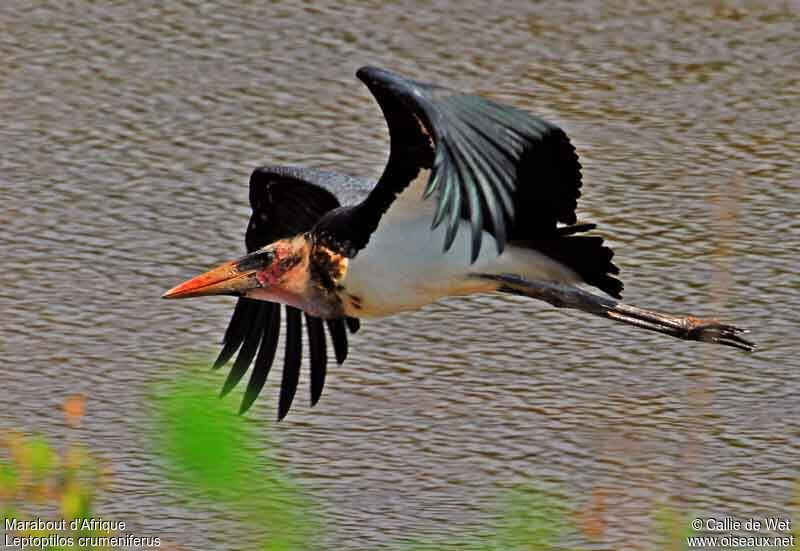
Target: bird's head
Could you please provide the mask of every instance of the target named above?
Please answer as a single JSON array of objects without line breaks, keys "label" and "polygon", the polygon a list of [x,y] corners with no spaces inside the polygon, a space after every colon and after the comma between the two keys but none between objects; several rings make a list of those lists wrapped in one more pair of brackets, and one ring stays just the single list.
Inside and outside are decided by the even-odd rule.
[{"label": "bird's head", "polygon": [[212,295],[231,295],[290,303],[286,298],[302,294],[308,279],[308,242],[302,235],[294,238],[280,240],[255,251],[237,260],[227,262],[207,272],[186,281],[164,293],[163,298],[185,298]]}]

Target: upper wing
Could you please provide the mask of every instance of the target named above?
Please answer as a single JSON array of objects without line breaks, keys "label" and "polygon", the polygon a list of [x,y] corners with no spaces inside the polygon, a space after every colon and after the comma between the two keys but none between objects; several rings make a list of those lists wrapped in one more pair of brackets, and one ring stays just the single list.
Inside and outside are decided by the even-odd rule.
[{"label": "upper wing", "polygon": [[494,236],[498,252],[502,251],[507,240],[546,236],[555,231],[557,223],[572,224],[576,222],[575,210],[581,187],[580,163],[573,147],[561,128],[515,108],[431,84],[416,82],[373,67],[363,67],[356,73],[376,98],[388,123],[391,145],[389,160],[379,182],[361,206],[358,247],[363,248],[383,215],[394,201],[425,168],[431,170],[423,198],[437,192],[438,197],[431,228],[446,223],[445,252],[452,246],[461,219],[467,219],[471,226],[473,263],[479,254],[483,230]]},{"label": "upper wing", "polygon": [[[331,192],[313,182],[327,180],[330,174],[311,170],[285,167],[262,167],[254,170],[250,180],[250,200],[252,211],[245,238],[248,253],[280,239],[310,230],[323,214],[339,206],[339,201]],[[214,365],[215,369],[227,363],[238,350],[238,355],[222,389],[222,395],[227,394],[243,377],[255,357],[255,362],[239,412],[245,412],[257,397],[266,380],[276,353],[281,320],[281,306],[276,303],[245,298],[239,298],[224,337],[223,347]],[[302,314],[297,308],[285,306],[286,327],[284,363],[279,403],[278,420],[282,419],[288,412],[296,391],[302,355],[302,317],[304,317],[308,337],[311,374],[311,406],[315,405],[321,395],[325,378],[327,362],[326,336],[321,318]],[[354,333],[358,328],[358,320],[326,320],[337,363],[345,361],[348,350],[346,326]]]}]

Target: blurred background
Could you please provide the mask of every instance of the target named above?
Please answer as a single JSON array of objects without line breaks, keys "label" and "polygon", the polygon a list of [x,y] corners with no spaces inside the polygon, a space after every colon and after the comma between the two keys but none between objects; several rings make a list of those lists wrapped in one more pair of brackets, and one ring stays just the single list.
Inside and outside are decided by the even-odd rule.
[{"label": "blurred background", "polygon": [[[66,492],[35,490],[35,476],[56,476],[62,486],[74,449],[93,458],[85,478],[94,515],[127,523],[126,533],[161,537],[162,547],[177,549],[278,549],[265,509],[207,492],[196,499],[171,472],[189,469],[207,454],[162,441],[165,434],[191,440],[200,426],[245,438],[211,440],[206,450],[231,446],[231,457],[252,457],[227,487],[251,497],[278,473],[302,502],[282,524],[310,534],[303,544],[280,540],[286,549],[356,549],[464,548],[464,533],[489,547],[505,514],[502,504],[521,487],[535,489],[533,501],[517,500],[520,511],[545,510],[544,526],[564,526],[546,544],[569,549],[661,549],[664,517],[677,519],[667,533],[680,533],[693,516],[790,517],[797,508],[800,372],[798,346],[800,215],[800,4],[781,0],[472,2],[119,2],[0,2],[0,342],[4,366],[0,394],[0,500],[23,516],[59,518]],[[340,171],[374,181],[382,171],[389,145],[381,112],[353,72],[366,63],[516,105],[562,125],[581,154],[585,186],[578,219],[595,222],[616,250],[628,303],[669,312],[719,316],[751,329],[757,353],[675,340],[534,302],[496,296],[450,300],[416,313],[363,323],[344,366],[330,366],[324,398],[310,410],[305,381],[288,419],[275,424],[277,372],[247,416],[215,425],[215,417],[163,406],[211,398],[203,413],[236,414],[242,389],[217,402],[224,373],[207,373],[233,307],[232,298],[166,302],[158,298],[169,287],[243,251],[249,173],[260,164],[293,164]],[[173,389],[173,385],[208,380],[205,394]]]}]

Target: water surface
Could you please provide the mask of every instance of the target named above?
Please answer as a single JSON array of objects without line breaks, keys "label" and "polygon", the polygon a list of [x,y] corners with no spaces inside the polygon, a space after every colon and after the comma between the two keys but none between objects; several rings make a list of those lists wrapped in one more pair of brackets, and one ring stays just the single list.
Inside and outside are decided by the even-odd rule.
[{"label": "water surface", "polygon": [[800,51],[797,45],[800,11],[795,3],[774,1],[646,3],[590,2],[436,2],[273,3],[239,2],[187,3],[4,2],[0,7],[0,259],[0,339],[4,368],[0,430],[15,428],[63,439],[62,402],[74,392],[89,395],[87,418],[69,437],[86,443],[112,463],[115,481],[96,509],[139,532],[188,549],[242,549],[224,510],[188,508],[174,495],[148,449],[151,385],[182,375],[174,360],[190,354],[210,363],[232,307],[231,299],[162,302],[162,291],[243,249],[249,172],[259,164],[298,164],[377,179],[387,154],[387,137],[380,111],[353,72],[367,62],[511,103],[563,125],[582,156],[585,186],[579,209],[580,220],[596,222],[615,249],[626,287],[626,302],[668,311],[724,316],[750,328],[761,349],[755,354],[678,341],[514,298],[490,296],[445,301],[417,313],[363,323],[345,366],[331,368],[323,400],[312,411],[303,392],[286,421],[276,426],[274,380],[247,417],[281,440],[285,459],[312,494],[328,505],[323,549],[397,549],[408,538],[482,528],[492,523],[489,496],[519,482],[536,484],[557,495],[579,518],[598,513],[606,525],[598,539],[580,535],[572,547],[646,549],[653,538],[653,512],[669,501],[688,513],[742,517],[791,515],[797,470],[800,376],[798,350],[800,215]]}]

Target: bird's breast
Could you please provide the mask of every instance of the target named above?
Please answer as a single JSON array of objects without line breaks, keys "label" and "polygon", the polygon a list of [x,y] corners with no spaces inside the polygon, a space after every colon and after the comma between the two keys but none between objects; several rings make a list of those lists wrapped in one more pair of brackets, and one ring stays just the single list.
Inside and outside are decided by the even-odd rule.
[{"label": "bird's breast", "polygon": [[446,296],[467,294],[489,290],[491,285],[468,277],[469,264],[460,254],[442,254],[440,232],[431,232],[429,221],[404,220],[380,227],[371,237],[369,244],[350,260],[345,276],[341,282],[340,296],[347,315],[355,317],[384,317],[400,312],[416,310]]},{"label": "bird's breast", "polygon": [[339,288],[348,271],[349,259],[342,254],[322,245],[317,245],[313,247],[310,257],[309,266],[311,278],[320,286],[329,291],[334,292]]},{"label": "bird's breast", "polygon": [[342,254],[324,245],[316,244],[311,251],[309,259],[309,281],[306,293],[307,303],[304,311],[327,319],[340,318],[345,314],[345,306],[341,295],[342,283],[348,272],[349,259]]}]

